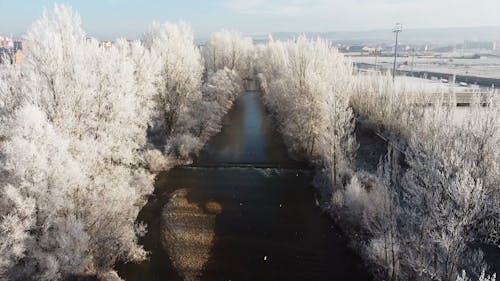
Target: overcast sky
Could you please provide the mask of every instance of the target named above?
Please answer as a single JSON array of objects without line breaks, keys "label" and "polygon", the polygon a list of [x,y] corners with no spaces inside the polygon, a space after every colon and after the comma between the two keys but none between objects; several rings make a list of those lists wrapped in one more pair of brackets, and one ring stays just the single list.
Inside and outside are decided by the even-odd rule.
[{"label": "overcast sky", "polygon": [[[198,37],[203,37],[214,31],[224,28],[239,30],[248,35],[258,35],[281,31],[303,32],[320,31],[353,31],[379,29],[390,29],[395,22],[402,22],[406,28],[460,27],[479,26],[500,26],[500,0],[174,0],[161,1],[145,0],[66,0],[58,3],[70,5],[80,13],[84,27],[88,34],[102,38],[112,38],[119,37],[138,38],[151,22],[176,21],[182,20],[191,23]],[[44,0],[0,0],[0,34],[7,35],[12,34],[17,35],[22,34],[35,19],[40,16],[44,7],[51,8],[55,2]]]}]

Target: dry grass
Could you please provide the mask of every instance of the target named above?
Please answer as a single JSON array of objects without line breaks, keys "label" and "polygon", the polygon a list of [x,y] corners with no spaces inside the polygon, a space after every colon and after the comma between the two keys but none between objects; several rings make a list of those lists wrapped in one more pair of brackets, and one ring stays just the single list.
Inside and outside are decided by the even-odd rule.
[{"label": "dry grass", "polygon": [[184,280],[189,281],[199,280],[203,269],[210,257],[210,253],[214,243],[214,228],[216,215],[222,211],[222,207],[219,203],[211,201],[205,204],[204,208],[200,208],[197,204],[191,203],[187,200],[189,189],[179,189],[173,193],[171,198],[164,208],[162,216],[162,226],[163,244],[169,254],[172,263]]}]

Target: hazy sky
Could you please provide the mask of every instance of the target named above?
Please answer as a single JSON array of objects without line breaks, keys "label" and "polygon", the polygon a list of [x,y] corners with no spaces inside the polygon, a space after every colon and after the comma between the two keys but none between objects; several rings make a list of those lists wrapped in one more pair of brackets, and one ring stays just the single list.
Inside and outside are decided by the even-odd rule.
[{"label": "hazy sky", "polygon": [[[406,28],[441,27],[500,26],[500,0],[174,0],[159,1],[149,0],[68,0],[57,3],[70,5],[80,13],[85,30],[91,35],[103,38],[128,37],[137,39],[151,22],[176,21],[183,20],[192,24],[197,37],[204,37],[211,32],[222,28],[239,30],[246,34],[254,35],[280,31],[306,32],[311,31],[352,31],[376,29],[390,29],[395,22],[402,22]],[[55,2],[46,0],[0,0],[0,35],[22,34],[35,19],[40,16],[44,7],[51,8]]]}]

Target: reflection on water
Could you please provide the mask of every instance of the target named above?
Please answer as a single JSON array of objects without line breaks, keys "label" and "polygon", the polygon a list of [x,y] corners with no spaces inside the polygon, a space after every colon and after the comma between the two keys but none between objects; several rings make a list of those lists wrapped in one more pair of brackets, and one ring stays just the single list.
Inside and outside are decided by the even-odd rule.
[{"label": "reflection on water", "polygon": [[[133,264],[119,265],[118,270],[120,275],[127,280],[182,280],[172,265],[167,253],[162,246],[162,236],[160,231],[162,210],[175,190],[188,189],[186,206],[197,210],[211,202],[218,202],[221,211],[215,218],[213,229],[215,236],[210,255],[199,280],[371,280],[362,268],[359,258],[347,247],[347,242],[327,217],[315,205],[314,191],[310,186],[312,171],[300,170],[299,164],[296,169],[216,168],[176,168],[158,176],[154,195],[139,215],[139,220],[147,222],[150,232],[140,241],[151,254],[150,260],[137,265]],[[226,118],[222,132],[211,140],[200,157],[200,163],[295,163],[287,157],[285,147],[272,126],[271,120],[264,110],[257,93],[247,93],[242,95]]]},{"label": "reflection on water", "polygon": [[199,164],[208,163],[282,163],[289,162],[286,149],[281,140],[281,136],[278,134],[273,125],[273,121],[270,115],[265,113],[265,109],[259,98],[259,92],[247,92],[240,97],[235,103],[233,108],[228,114],[224,120],[223,129],[220,133],[211,139],[202,152],[198,160]]}]

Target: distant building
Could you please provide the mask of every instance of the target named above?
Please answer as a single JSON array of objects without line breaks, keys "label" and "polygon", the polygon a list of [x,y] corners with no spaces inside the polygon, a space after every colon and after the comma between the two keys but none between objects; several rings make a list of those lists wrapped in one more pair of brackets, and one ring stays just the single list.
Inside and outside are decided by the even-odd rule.
[{"label": "distant building", "polygon": [[23,42],[21,41],[15,41],[14,40],[13,45],[14,50],[23,50]]},{"label": "distant building", "polygon": [[9,49],[14,47],[14,43],[12,39],[8,37],[1,37],[0,35],[0,48],[4,48]]},{"label": "distant building", "polygon": [[370,47],[366,46],[362,48],[362,51],[367,53],[371,55],[380,54],[382,50],[380,47]]},{"label": "distant building", "polygon": [[17,49],[19,50],[16,50],[14,54],[14,58],[13,62],[16,64],[21,64],[25,61],[24,60],[25,57],[23,51],[21,49]]},{"label": "distant building", "polygon": [[7,48],[2,48],[4,47],[0,48],[0,64],[22,64],[24,61],[25,57],[23,52],[21,49]]},{"label": "distant building", "polygon": [[477,49],[494,50],[495,46],[494,47],[495,43],[494,42],[480,41],[464,41],[463,49]]}]

